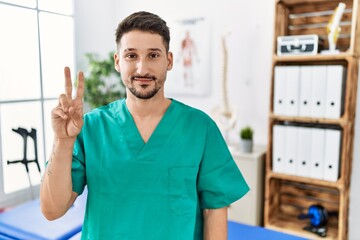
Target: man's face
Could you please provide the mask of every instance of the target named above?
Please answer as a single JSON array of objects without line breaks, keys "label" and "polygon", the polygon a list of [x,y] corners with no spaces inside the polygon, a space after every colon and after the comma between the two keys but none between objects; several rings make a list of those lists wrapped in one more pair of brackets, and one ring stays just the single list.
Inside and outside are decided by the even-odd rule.
[{"label": "man's face", "polygon": [[173,57],[171,52],[167,53],[162,39],[160,35],[147,32],[137,31],[138,30],[125,33],[121,39],[118,47],[118,51],[115,55],[115,67],[117,71],[121,73],[122,79],[128,91],[136,97],[142,99],[149,99],[156,95],[159,91],[162,95],[164,91],[163,87],[166,79],[167,71],[172,68]]}]

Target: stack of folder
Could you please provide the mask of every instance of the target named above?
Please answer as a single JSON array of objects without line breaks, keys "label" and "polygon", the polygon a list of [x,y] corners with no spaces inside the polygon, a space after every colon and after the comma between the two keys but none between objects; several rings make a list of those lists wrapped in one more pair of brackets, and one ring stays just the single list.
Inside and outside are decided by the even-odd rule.
[{"label": "stack of folder", "polygon": [[308,127],[304,126],[278,125],[279,124],[273,126],[273,138],[272,167],[274,172],[318,179],[336,182],[339,176],[339,168],[341,149],[341,136],[342,134],[340,129]]},{"label": "stack of folder", "polygon": [[340,118],[343,112],[344,106],[344,96],[346,73],[345,68],[341,65],[323,65],[319,66],[275,66],[274,83],[274,97],[273,102],[274,114],[284,116],[308,117],[334,119]]}]

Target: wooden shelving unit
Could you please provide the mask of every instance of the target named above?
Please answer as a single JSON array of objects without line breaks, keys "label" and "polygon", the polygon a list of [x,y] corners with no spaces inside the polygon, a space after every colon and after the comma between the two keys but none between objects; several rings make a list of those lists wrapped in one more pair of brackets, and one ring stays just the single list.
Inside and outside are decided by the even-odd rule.
[{"label": "wooden shelving unit", "polygon": [[[358,75],[359,70],[360,26],[359,0],[276,0],[273,66],[270,100],[269,131],[268,146],[266,164],[264,215],[264,226],[273,229],[313,239],[330,239],[344,240],[348,239],[348,220],[349,196],[354,134],[354,125]],[[344,104],[344,112],[339,119],[279,116],[273,113],[274,81],[274,72],[275,66],[306,65],[336,65],[344,65],[347,71]],[[340,161],[340,175],[338,181],[333,182],[272,172],[272,151],[273,125],[278,123],[292,123],[339,126],[342,130],[342,145]],[[325,39],[324,44],[324,49],[328,49],[326,33],[326,25],[330,19],[333,11],[341,1],[347,5],[342,19],[341,34],[336,47],[342,52],[334,55],[292,56],[276,56],[277,36],[316,34]],[[330,211],[338,212],[337,216],[329,218],[327,226],[327,236],[324,238],[303,230],[304,225],[309,225],[296,217],[312,204],[320,203]]]}]

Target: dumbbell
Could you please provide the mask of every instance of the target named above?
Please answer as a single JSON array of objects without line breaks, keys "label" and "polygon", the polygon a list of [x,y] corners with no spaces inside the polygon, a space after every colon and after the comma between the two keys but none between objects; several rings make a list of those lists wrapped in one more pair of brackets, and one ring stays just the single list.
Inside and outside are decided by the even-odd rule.
[{"label": "dumbbell", "polygon": [[324,207],[320,205],[311,205],[308,209],[308,210],[307,214],[301,214],[297,217],[300,219],[310,219],[310,225],[303,228],[305,230],[313,233],[321,237],[326,237],[327,232],[327,228],[326,225],[328,221],[329,216],[334,216],[338,214],[338,212],[328,212],[328,210]]},{"label": "dumbbell", "polygon": [[307,214],[301,214],[297,217],[300,219],[310,219],[310,222],[311,226],[316,227],[324,226],[326,225],[328,220],[329,214],[326,208],[320,205],[316,204],[317,205],[311,205],[308,209],[308,210]]}]

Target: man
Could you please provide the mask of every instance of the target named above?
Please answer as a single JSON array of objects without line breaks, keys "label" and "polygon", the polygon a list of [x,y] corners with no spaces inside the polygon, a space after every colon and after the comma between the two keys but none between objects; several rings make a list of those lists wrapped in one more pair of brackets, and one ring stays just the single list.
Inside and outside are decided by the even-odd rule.
[{"label": "man", "polygon": [[121,75],[126,89],[127,97],[104,106],[84,115],[82,111],[84,86],[84,73],[78,73],[77,97],[72,99],[72,87],[69,68],[65,68],[65,93],[59,97],[59,104],[52,112],[52,124],[54,132],[54,142],[53,151],[46,168],[41,187],[41,210],[49,220],[61,217],[71,206],[87,184],[88,190],[87,205],[81,239],[177,240],[204,239],[227,239],[227,206],[247,193],[248,187],[232,158],[217,126],[206,114],[172,99],[164,98],[164,87],[167,71],[172,70],[173,56],[169,49],[170,35],[166,22],[156,15],[146,12],[138,12],[129,16],[120,23],[116,31],[117,51],[114,56],[116,69]]}]

